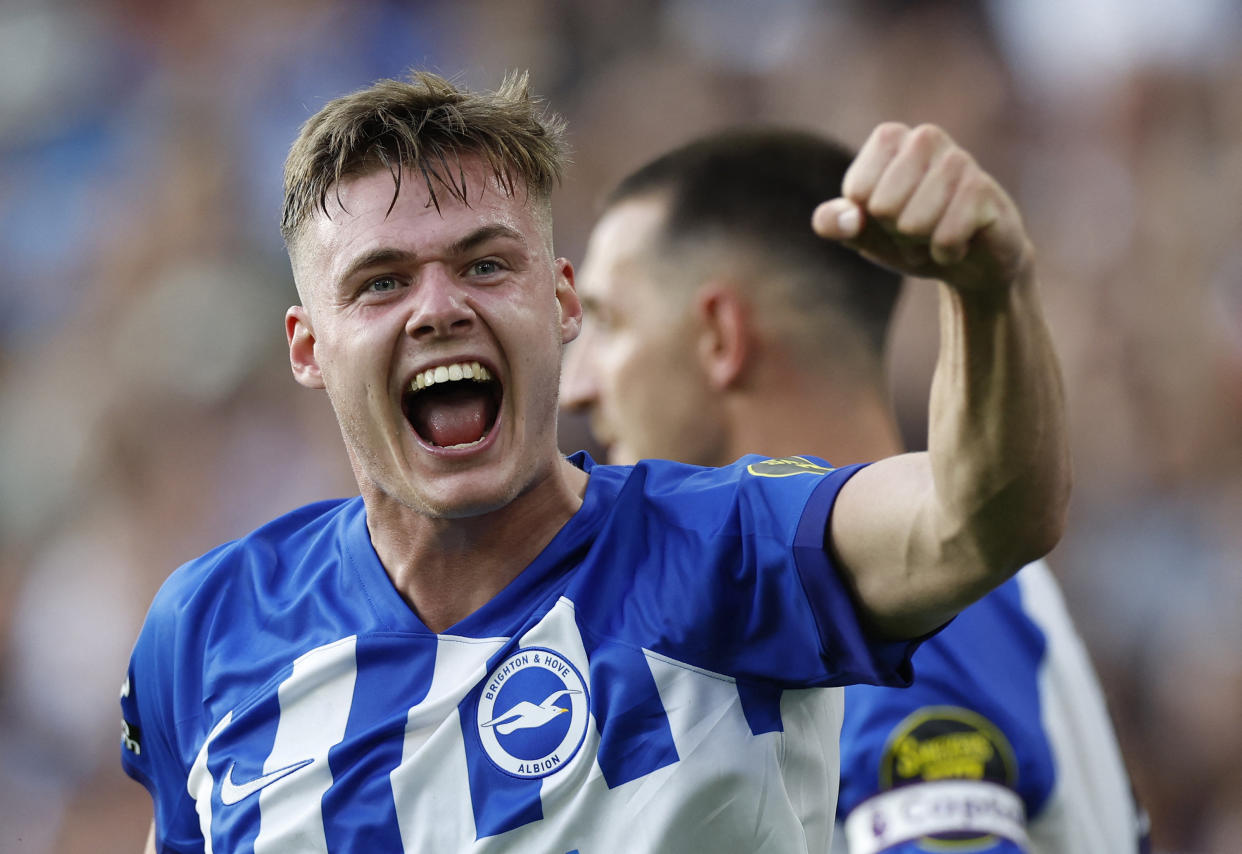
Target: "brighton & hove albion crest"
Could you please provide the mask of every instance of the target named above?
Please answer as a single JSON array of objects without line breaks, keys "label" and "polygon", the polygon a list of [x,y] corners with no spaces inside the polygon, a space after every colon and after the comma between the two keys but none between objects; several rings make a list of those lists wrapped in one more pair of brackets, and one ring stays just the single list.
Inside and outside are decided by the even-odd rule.
[{"label": "brighton & hove albion crest", "polygon": [[584,681],[576,668],[559,653],[540,647],[526,647],[512,654],[493,669],[484,684],[477,711],[477,729],[485,753],[499,769],[515,777],[531,779],[545,777],[555,772],[574,756],[583,742],[589,719],[588,693]]}]

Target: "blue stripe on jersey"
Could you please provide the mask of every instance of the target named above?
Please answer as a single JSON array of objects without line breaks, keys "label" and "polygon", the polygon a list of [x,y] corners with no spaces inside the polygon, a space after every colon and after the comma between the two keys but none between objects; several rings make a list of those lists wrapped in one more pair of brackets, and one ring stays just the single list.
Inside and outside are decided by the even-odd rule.
[{"label": "blue stripe on jersey", "polygon": [[743,713],[753,735],[783,731],[780,704],[783,691],[779,686],[747,680],[739,680],[736,685]]},{"label": "blue stripe on jersey", "polygon": [[[538,778],[528,779],[511,776],[497,767],[486,754],[478,734],[478,709],[482,693],[487,683],[485,679],[468,692],[458,707],[460,722],[465,748],[472,808],[475,821],[476,838],[480,839],[513,830],[543,817],[540,795],[542,780]],[[511,641],[488,660],[487,669],[489,673],[500,661],[517,651],[517,641]]]},{"label": "blue stripe on jersey", "polygon": [[[1023,710],[1023,720],[1017,722],[1016,733],[1046,732],[1041,716],[1039,672],[1047,652],[1047,639],[1037,624],[1027,615],[1022,602],[1021,588],[1015,578],[988,594],[1008,604],[1013,612],[1003,622],[1017,626],[1010,639],[1014,648],[1005,650],[984,644],[987,648],[984,654],[993,673],[1005,671],[1007,664],[1011,672],[1014,659],[1029,663],[1030,671],[1020,671],[1021,677],[1012,688],[1019,699],[1014,707]],[[1048,738],[1040,738],[1030,749],[1037,759],[1033,766],[1021,764],[1023,788],[1037,792],[1028,805],[1028,816],[1037,815],[1043,808],[1052,791],[1055,780],[1055,762]],[[980,637],[995,637],[1001,634],[1000,626],[994,622],[979,629]],[[967,609],[967,619],[973,619],[973,610]]]},{"label": "blue stripe on jersey", "polygon": [[[206,766],[213,780],[211,833],[215,850],[252,854],[260,827],[260,799],[256,794],[226,807],[222,807],[220,792],[225,776],[231,771],[234,782],[253,780],[264,774],[264,765],[273,748],[280,718],[280,706],[277,692],[273,690],[253,706],[234,712],[232,721],[210,745]],[[290,676],[292,669],[290,665],[282,669],[272,684],[280,684]]]},{"label": "blue stripe on jersey", "polygon": [[590,661],[591,708],[601,735],[597,759],[607,785],[613,788],[676,762],[679,758],[667,716],[645,656],[639,649],[615,643],[599,643],[591,632],[581,631],[582,639]]},{"label": "blue stripe on jersey", "polygon": [[[392,710],[415,705],[426,697],[434,673],[436,637],[417,638],[379,635],[358,638],[356,651],[357,673],[354,694],[343,741],[329,751],[328,759],[334,782],[323,798],[324,829],[329,850],[401,851],[402,844],[389,775],[401,762],[406,721],[392,714]],[[426,646],[427,653],[415,652],[418,646]],[[357,807],[365,802],[366,811]]]}]

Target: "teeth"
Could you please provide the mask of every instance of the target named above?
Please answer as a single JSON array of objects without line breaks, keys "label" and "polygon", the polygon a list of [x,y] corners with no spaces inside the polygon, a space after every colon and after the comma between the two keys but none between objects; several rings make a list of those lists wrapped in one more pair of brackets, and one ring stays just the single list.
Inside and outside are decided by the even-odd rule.
[{"label": "teeth", "polygon": [[417,374],[411,383],[411,390],[417,391],[438,383],[465,380],[473,380],[477,382],[490,381],[492,377],[491,372],[477,362],[457,363],[431,368]]}]

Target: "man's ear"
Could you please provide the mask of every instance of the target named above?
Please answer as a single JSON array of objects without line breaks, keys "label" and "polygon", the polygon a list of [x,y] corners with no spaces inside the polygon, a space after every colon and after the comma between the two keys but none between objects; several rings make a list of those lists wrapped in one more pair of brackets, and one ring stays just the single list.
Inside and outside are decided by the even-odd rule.
[{"label": "man's ear", "polygon": [[557,269],[556,296],[559,322],[563,344],[567,344],[577,338],[581,330],[582,307],[576,292],[573,266],[566,258],[556,258],[555,264]]},{"label": "man's ear", "polygon": [[754,344],[750,305],[736,290],[723,284],[708,282],[696,293],[694,308],[700,327],[697,354],[704,373],[713,389],[718,392],[726,390],[737,382],[752,354]]},{"label": "man's ear", "polygon": [[303,306],[297,305],[289,308],[286,313],[285,322],[292,371],[296,381],[307,388],[321,389],[325,387],[320,368],[317,361],[315,351],[315,338],[309,315]]}]

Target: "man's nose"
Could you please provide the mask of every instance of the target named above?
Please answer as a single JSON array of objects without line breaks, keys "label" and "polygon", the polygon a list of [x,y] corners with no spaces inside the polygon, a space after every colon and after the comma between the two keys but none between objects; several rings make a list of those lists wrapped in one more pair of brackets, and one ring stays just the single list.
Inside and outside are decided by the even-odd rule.
[{"label": "man's nose", "polygon": [[413,308],[406,325],[406,333],[415,338],[437,337],[461,332],[467,329],[474,323],[475,313],[467,298],[465,290],[454,278],[450,272],[431,265],[424,270],[412,294]]},{"label": "man's nose", "polygon": [[585,327],[577,339],[567,346],[565,358],[562,368],[560,390],[560,405],[563,410],[571,412],[584,412],[596,402],[598,393],[593,364],[594,355],[593,337]]}]

